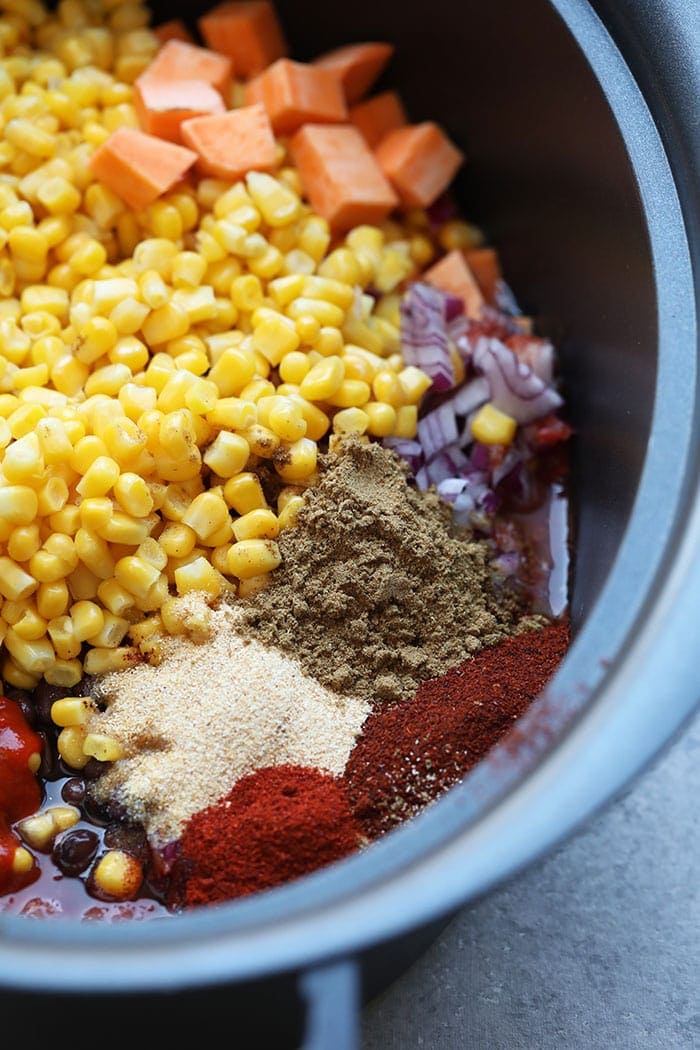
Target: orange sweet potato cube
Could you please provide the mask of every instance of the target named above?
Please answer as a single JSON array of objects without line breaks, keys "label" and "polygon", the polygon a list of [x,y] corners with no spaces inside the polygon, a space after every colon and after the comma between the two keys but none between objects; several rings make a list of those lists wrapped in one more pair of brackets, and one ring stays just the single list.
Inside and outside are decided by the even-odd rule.
[{"label": "orange sweet potato cube", "polygon": [[464,251],[467,263],[475,278],[487,302],[493,306],[495,302],[497,286],[502,277],[500,263],[497,252],[492,248],[486,247]]},{"label": "orange sweet potato cube", "polygon": [[185,120],[207,114],[216,114],[225,112],[223,100],[219,92],[204,80],[160,80],[145,77],[137,79],[134,85],[134,106],[141,130],[173,142],[181,142],[181,125]]},{"label": "orange sweet potato cube", "polygon": [[169,40],[174,39],[187,42],[194,43],[194,39],[183,20],[176,18],[162,23],[152,28],[151,32],[157,37],[161,44],[165,44]]},{"label": "orange sweet potato cube", "polygon": [[358,102],[370,88],[385,67],[395,50],[393,45],[383,42],[364,42],[343,46],[321,55],[314,59],[314,65],[331,70],[340,79],[348,105]]},{"label": "orange sweet potato cube", "polygon": [[389,132],[406,125],[407,119],[403,104],[398,93],[392,90],[388,90],[370,98],[363,102],[351,107],[349,112],[350,122],[358,128],[370,147],[374,149]]},{"label": "orange sweet potato cube", "polygon": [[484,304],[484,298],[474,275],[468,264],[464,254],[460,249],[454,249],[448,253],[423,274],[423,280],[437,289],[456,295],[463,300],[467,316],[476,319],[480,317],[482,308]]},{"label": "orange sweet potato cube", "polygon": [[380,223],[398,205],[398,199],[359,131],[351,125],[319,125],[307,124],[296,133],[290,143],[291,154],[298,169],[304,191],[315,211],[326,218],[334,231],[342,231],[363,223]]},{"label": "orange sweet potato cube", "polygon": [[305,123],[323,123],[336,124],[347,120],[347,107],[339,81],[333,72],[284,58],[274,63],[256,78],[246,85],[245,94],[246,103],[262,102],[269,115],[274,131],[279,134],[290,135]]},{"label": "orange sweet potato cube", "polygon": [[123,200],[132,210],[141,211],[177,183],[196,162],[198,154],[182,146],[171,143],[124,125],[113,132],[103,144],[97,148],[88,162],[88,166],[97,179]]},{"label": "orange sweet potato cube", "polygon": [[237,180],[251,170],[264,171],[272,170],[276,163],[276,144],[269,118],[261,104],[237,108],[221,115],[196,117],[184,122],[181,129],[183,140],[197,155],[197,168],[203,174],[227,180]]},{"label": "orange sweet potato cube", "polygon": [[463,154],[450,140],[439,126],[431,121],[407,126],[393,131],[383,138],[376,150],[376,155],[382,169],[394,186],[403,202],[412,207],[429,207],[449,185],[464,160]]},{"label": "orange sweet potato cube", "polygon": [[225,101],[229,100],[233,75],[233,63],[229,57],[176,38],[170,38],[161,48],[139,79],[168,80],[204,80],[217,90]]},{"label": "orange sweet potato cube", "polygon": [[237,75],[244,79],[255,76],[275,61],[287,54],[287,44],[273,5],[267,0],[225,0],[198,18],[198,27],[205,43],[211,48],[232,58]]}]

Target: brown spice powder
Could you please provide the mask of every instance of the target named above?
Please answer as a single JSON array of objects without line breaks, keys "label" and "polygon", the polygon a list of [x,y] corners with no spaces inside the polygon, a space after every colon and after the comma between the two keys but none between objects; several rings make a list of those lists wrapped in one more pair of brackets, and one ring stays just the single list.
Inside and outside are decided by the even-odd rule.
[{"label": "brown spice powder", "polygon": [[378,444],[348,438],[323,459],[321,483],[308,491],[295,528],[284,531],[278,540],[284,561],[267,588],[245,603],[243,624],[251,636],[294,655],[306,672],[331,689],[375,701],[394,701],[412,696],[422,680],[437,676],[480,650],[525,627],[541,626],[537,618],[524,618],[521,604],[512,592],[497,589],[489,565],[491,555],[488,543],[451,531],[451,508],[434,494],[420,491],[407,482],[406,470],[396,455]]}]

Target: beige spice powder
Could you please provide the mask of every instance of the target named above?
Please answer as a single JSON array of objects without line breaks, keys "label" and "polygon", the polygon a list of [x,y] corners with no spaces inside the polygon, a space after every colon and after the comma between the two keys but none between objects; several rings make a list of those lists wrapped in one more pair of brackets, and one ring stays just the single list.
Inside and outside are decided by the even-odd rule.
[{"label": "beige spice powder", "polygon": [[96,681],[95,698],[107,708],[93,716],[87,730],[115,737],[127,752],[91,788],[95,799],[125,808],[131,820],[142,823],[150,840],[159,847],[179,837],[188,818],[226,794],[238,779],[257,768],[288,763],[340,773],[370,708],[365,699],[338,695],[304,674],[297,661],[255,640],[240,636],[237,611],[225,605],[211,612],[212,638],[201,645],[179,637],[163,642],[163,659],[157,666],[144,663],[126,671],[106,675]]}]

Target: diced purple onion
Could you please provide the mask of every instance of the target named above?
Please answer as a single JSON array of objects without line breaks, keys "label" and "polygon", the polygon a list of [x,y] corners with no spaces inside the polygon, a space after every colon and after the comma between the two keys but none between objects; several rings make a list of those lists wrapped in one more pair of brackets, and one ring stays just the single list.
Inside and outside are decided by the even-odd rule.
[{"label": "diced purple onion", "polygon": [[422,467],[416,472],[415,477],[416,483],[419,489],[426,490],[430,487],[430,481],[425,467]]},{"label": "diced purple onion", "polygon": [[432,379],[434,391],[439,393],[451,390],[455,383],[455,373],[449,350],[446,322],[446,295],[426,284],[415,281],[401,301],[400,313],[401,345],[405,364],[418,367]]},{"label": "diced purple onion", "polygon": [[445,402],[418,421],[418,440],[422,448],[426,461],[430,461],[444,448],[457,442],[459,435],[454,411],[451,400]]},{"label": "diced purple onion", "polygon": [[486,474],[480,472],[471,474],[466,480],[467,483],[462,491],[458,494],[453,503],[453,513],[456,524],[467,525],[473,512],[482,509],[490,513],[495,509],[495,502],[493,493],[489,486]]},{"label": "diced purple onion", "polygon": [[518,448],[511,446],[508,450],[501,463],[493,469],[491,477],[493,486],[496,486],[523,462],[524,455]]},{"label": "diced purple onion", "polygon": [[488,400],[490,395],[489,383],[485,377],[478,377],[460,386],[449,401],[456,416],[466,416],[478,408]]},{"label": "diced purple onion", "polygon": [[383,440],[384,446],[392,450],[402,459],[406,461],[412,472],[415,472],[421,465],[424,459],[422,446],[417,440],[388,437]]},{"label": "diced purple onion", "polygon": [[520,563],[520,555],[516,550],[499,554],[492,562],[492,566],[497,573],[505,578],[509,578],[515,575],[518,571]]},{"label": "diced purple onion", "polygon": [[552,384],[554,372],[554,347],[548,340],[538,337],[532,337],[522,334],[512,338],[508,344],[518,359],[530,367],[535,374],[546,384]]},{"label": "diced purple onion", "polygon": [[468,483],[467,477],[449,477],[437,484],[437,492],[443,500],[450,503],[454,503],[457,498],[463,491]]},{"label": "diced purple onion", "polygon": [[554,389],[543,382],[527,365],[519,361],[515,353],[497,339],[481,337],[478,341],[473,353],[473,366],[486,377],[490,385],[491,400],[496,408],[514,418],[521,424],[528,423],[561,407],[562,399]]},{"label": "diced purple onion", "polygon": [[511,316],[518,316],[523,313],[510,286],[501,278],[496,281],[495,292],[495,302],[497,309]]},{"label": "diced purple onion", "polygon": [[444,453],[439,453],[432,461],[427,464],[425,468],[430,484],[437,485],[454,475],[454,467],[448,455]]},{"label": "diced purple onion", "polygon": [[459,317],[464,315],[464,311],[465,307],[464,300],[460,297],[451,293],[443,293],[445,298],[445,320],[448,327],[448,335],[450,324],[454,323]]}]

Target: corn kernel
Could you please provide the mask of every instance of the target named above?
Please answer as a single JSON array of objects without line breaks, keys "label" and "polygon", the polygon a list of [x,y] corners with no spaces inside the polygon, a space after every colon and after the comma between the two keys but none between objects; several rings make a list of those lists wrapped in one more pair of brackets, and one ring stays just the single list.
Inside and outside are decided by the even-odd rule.
[{"label": "corn kernel", "polygon": [[260,482],[257,476],[251,472],[245,472],[236,475],[228,480],[224,486],[223,493],[225,503],[239,514],[243,515],[258,508],[267,508],[267,503]]},{"label": "corn kernel", "polygon": [[221,431],[203,455],[203,462],[216,474],[222,478],[230,478],[242,471],[250,455],[250,447],[246,439],[242,436],[225,431]]},{"label": "corn kernel", "polygon": [[95,705],[89,697],[65,697],[54,702],[51,707],[51,718],[56,725],[62,728],[85,725],[95,710]]},{"label": "corn kernel", "polygon": [[324,401],[335,394],[342,384],[344,377],[344,363],[340,357],[329,357],[313,365],[300,384],[299,389],[301,396],[310,401]]},{"label": "corn kernel", "polygon": [[233,533],[237,541],[252,539],[275,539],[280,531],[277,517],[272,510],[258,508],[238,518],[233,524]]},{"label": "corn kernel", "polygon": [[119,743],[113,738],[104,734],[92,733],[88,733],[83,742],[83,753],[102,762],[111,762],[116,761],[125,755],[123,749]]},{"label": "corn kernel", "polygon": [[10,558],[2,556],[0,560],[0,594],[10,600],[22,600],[30,596],[37,589],[39,581]]},{"label": "corn kernel", "polygon": [[304,436],[286,448],[283,455],[275,458],[275,469],[284,480],[292,483],[307,478],[314,473],[317,463],[317,447],[316,442]]},{"label": "corn kernel", "polygon": [[377,437],[383,437],[390,436],[393,432],[396,425],[397,410],[391,405],[375,401],[364,404],[363,408],[369,419],[367,431],[370,435]]},{"label": "corn kernel", "polygon": [[112,900],[125,901],[135,898],[141,886],[143,879],[143,873],[141,865],[135,856],[119,850],[110,850],[97,862],[92,871],[91,876],[100,892]]},{"label": "corn kernel", "polygon": [[2,485],[0,489],[0,520],[12,525],[27,525],[35,519],[38,511],[38,498],[36,492],[28,486],[22,485]]},{"label": "corn kernel", "polygon": [[196,496],[182,518],[182,523],[190,527],[201,541],[205,541],[219,530],[229,519],[229,510],[223,498],[211,492],[206,492]]},{"label": "corn kernel", "polygon": [[485,404],[478,410],[471,423],[471,431],[475,440],[485,444],[509,445],[513,441],[517,428],[517,420],[498,409],[490,402]]},{"label": "corn kernel", "polygon": [[202,591],[212,598],[217,598],[223,591],[224,580],[221,575],[204,556],[200,556],[189,563],[176,568],[174,572],[175,585],[180,596],[192,591]]},{"label": "corn kernel", "polygon": [[121,646],[113,649],[94,647],[87,652],[84,662],[85,673],[89,675],[97,675],[109,673],[113,671],[122,671],[132,666],[139,661],[140,657],[138,650],[130,646]]},{"label": "corn kernel", "polygon": [[273,571],[281,564],[281,556],[278,545],[273,540],[257,539],[248,539],[234,543],[229,550],[228,559],[228,570],[230,574],[242,580]]}]

